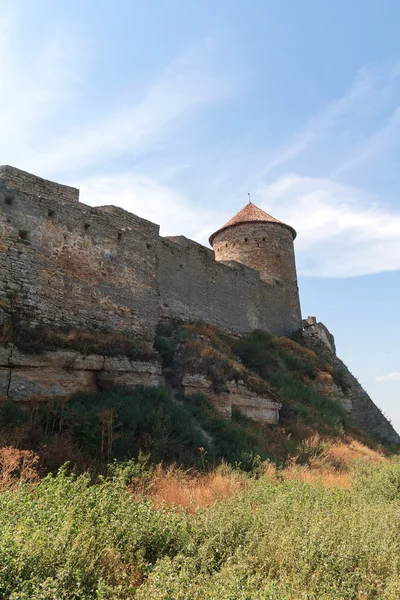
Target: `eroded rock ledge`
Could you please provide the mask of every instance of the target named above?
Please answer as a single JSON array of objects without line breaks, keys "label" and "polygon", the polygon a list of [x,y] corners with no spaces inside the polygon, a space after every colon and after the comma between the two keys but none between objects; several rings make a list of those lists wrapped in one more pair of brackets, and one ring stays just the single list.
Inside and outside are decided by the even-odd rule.
[{"label": "eroded rock ledge", "polygon": [[162,372],[161,362],[155,354],[153,361],[133,361],[125,357],[108,357],[94,354],[84,355],[76,351],[66,350],[48,351],[41,354],[26,354],[22,352],[13,344],[0,346],[0,401],[8,398],[16,401],[46,401],[63,398],[68,399],[74,394],[80,392],[96,392],[105,390],[115,387],[123,387],[127,389],[133,389],[139,385],[154,386],[166,385]]}]

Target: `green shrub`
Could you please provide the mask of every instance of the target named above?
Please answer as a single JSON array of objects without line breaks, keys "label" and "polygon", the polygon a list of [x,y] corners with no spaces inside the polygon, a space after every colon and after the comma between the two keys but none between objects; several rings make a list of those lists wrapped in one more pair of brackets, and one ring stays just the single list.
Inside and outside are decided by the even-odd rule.
[{"label": "green shrub", "polygon": [[395,501],[400,501],[400,458],[396,457],[381,465],[360,465],[357,473],[356,488],[362,493],[368,496],[370,499],[378,501],[386,500]]}]

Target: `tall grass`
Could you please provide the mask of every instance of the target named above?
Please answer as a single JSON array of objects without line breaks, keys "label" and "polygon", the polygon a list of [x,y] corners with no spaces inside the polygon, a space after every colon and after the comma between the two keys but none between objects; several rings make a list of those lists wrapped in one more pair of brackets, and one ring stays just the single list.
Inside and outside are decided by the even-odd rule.
[{"label": "tall grass", "polygon": [[[23,483],[14,491],[0,490],[0,597],[22,600],[35,599],[82,599],[222,600],[265,599],[352,600],[396,600],[400,595],[400,495],[382,496],[380,483],[371,485],[386,477],[400,479],[400,465],[397,459],[369,469],[370,484],[365,484],[365,474],[356,471],[357,484],[349,489],[333,489],[276,476],[245,480],[234,471],[209,474],[209,486],[218,485],[225,490],[231,477],[233,495],[221,492],[194,510],[189,500],[186,510],[162,501],[163,477],[160,472],[153,479],[139,463],[130,463],[114,467],[111,474],[93,486],[88,475],[72,476],[64,468],[56,477],[48,476],[35,488]],[[173,478],[165,474],[165,493],[177,497],[177,486],[167,487]],[[194,490],[196,486],[182,474],[181,495],[185,481]]]}]

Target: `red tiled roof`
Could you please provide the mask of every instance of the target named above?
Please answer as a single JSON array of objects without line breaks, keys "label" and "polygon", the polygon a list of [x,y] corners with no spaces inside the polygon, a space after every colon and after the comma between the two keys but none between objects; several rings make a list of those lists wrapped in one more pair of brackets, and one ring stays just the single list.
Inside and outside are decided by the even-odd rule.
[{"label": "red tiled roof", "polygon": [[222,231],[236,225],[243,223],[267,222],[276,223],[289,229],[292,233],[294,240],[297,234],[293,228],[273,217],[250,202],[222,227],[212,234],[209,239],[209,242],[211,246],[215,236]]}]

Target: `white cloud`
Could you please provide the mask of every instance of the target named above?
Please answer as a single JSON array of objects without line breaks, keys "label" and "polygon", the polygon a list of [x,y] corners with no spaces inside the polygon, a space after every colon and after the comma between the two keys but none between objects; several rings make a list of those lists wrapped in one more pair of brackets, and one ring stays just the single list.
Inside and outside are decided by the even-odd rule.
[{"label": "white cloud", "polygon": [[379,382],[400,382],[400,372],[391,372],[390,374],[375,377],[375,380]]},{"label": "white cloud", "polygon": [[347,277],[400,269],[400,211],[390,210],[377,203],[374,197],[359,189],[329,180],[291,175],[280,179],[260,190],[262,208],[296,228],[298,235],[296,242],[296,253],[299,273],[303,275],[333,277]]},{"label": "white cloud", "polygon": [[[400,213],[379,208],[372,197],[358,189],[321,179],[304,178],[291,175],[263,188],[259,193],[262,199],[259,206],[296,228],[298,235],[296,242],[296,253],[298,270],[300,275],[331,277],[348,277],[390,270],[400,269]],[[74,182],[81,190],[81,201],[91,205],[114,204],[161,225],[161,235],[184,235],[206,245],[210,234],[226,222],[232,215],[227,210],[221,211],[211,208],[202,208],[191,203],[185,195],[148,177],[138,174],[122,173],[114,176],[93,178]]]},{"label": "white cloud", "polygon": [[193,206],[184,195],[176,191],[171,187],[165,186],[146,176],[129,173],[122,173],[115,176],[103,177],[94,177],[74,183],[81,189],[81,201],[93,206],[112,204],[116,205],[139,216],[161,225],[161,235],[183,235],[203,243],[207,243],[208,236],[220,225],[227,220],[226,215],[217,211],[209,210]]},{"label": "white cloud", "polygon": [[60,171],[89,166],[122,154],[133,154],[137,156],[147,152],[167,134],[172,135],[172,126],[176,127],[178,121],[189,116],[195,111],[210,103],[216,102],[230,95],[234,87],[233,81],[214,64],[212,69],[209,68],[211,55],[214,50],[213,43],[209,40],[205,40],[182,55],[173,60],[143,94],[142,100],[138,101],[129,98],[130,94],[126,91],[124,104],[92,123],[81,125],[63,138],[59,139],[48,151],[38,154],[36,158],[37,167],[49,171]]},{"label": "white cloud", "polygon": [[3,18],[0,30],[0,164],[7,163],[15,164],[23,168],[29,168],[34,161],[35,148],[40,141],[47,141],[49,127],[52,117],[59,114],[72,98],[82,73],[84,63],[77,39],[72,33],[56,27],[49,36],[42,35],[29,56],[23,51],[19,42],[18,15],[10,13]]},{"label": "white cloud", "polygon": [[168,135],[171,140],[181,121],[208,105],[230,96],[236,88],[236,77],[228,67],[220,64],[219,49],[215,41],[207,38],[187,49],[151,79],[145,90],[129,81],[116,88],[114,99],[110,99],[107,107],[102,110],[101,102],[96,103],[96,115],[85,114],[85,104],[91,96],[87,65],[93,60],[90,51],[73,32],[60,25],[54,24],[51,33],[44,31],[34,42],[28,58],[26,47],[21,44],[22,25],[21,16],[11,12],[7,16],[2,14],[0,28],[0,164],[9,163],[50,178],[63,177],[63,173],[94,166],[104,168],[105,163],[116,157],[132,155],[136,158],[160,148],[161,141]]}]

